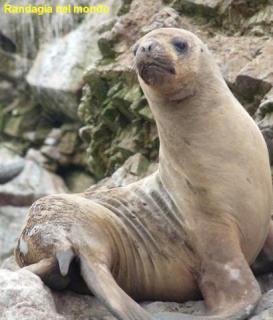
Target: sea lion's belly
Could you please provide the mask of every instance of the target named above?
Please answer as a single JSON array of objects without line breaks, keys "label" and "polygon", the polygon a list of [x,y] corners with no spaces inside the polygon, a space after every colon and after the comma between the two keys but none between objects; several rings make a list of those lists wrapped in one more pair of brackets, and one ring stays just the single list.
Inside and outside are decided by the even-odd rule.
[{"label": "sea lion's belly", "polygon": [[122,188],[116,188],[96,193],[90,196],[92,200],[109,209],[117,218],[119,222],[115,232],[120,234],[117,253],[113,260],[112,273],[119,285],[129,294],[136,299],[142,299],[182,301],[194,298],[197,294],[197,287],[192,271],[195,257],[188,244],[188,238],[183,217],[161,182],[158,176],[155,175],[138,183]]}]

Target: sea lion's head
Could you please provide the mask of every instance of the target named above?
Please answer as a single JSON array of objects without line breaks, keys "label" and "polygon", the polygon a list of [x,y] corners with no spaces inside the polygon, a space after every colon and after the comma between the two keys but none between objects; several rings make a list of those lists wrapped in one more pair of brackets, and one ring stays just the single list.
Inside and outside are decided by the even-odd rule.
[{"label": "sea lion's head", "polygon": [[146,96],[153,91],[167,100],[176,101],[181,100],[190,95],[193,95],[197,86],[197,79],[201,69],[202,57],[208,51],[200,39],[190,32],[182,29],[170,28],[161,28],[150,32],[143,37],[134,45],[133,50],[135,58],[135,64],[140,84]]}]

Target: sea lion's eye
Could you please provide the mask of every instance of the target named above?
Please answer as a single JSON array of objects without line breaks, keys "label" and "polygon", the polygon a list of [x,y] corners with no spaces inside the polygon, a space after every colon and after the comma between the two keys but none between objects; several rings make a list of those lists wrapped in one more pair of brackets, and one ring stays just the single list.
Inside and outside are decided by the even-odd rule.
[{"label": "sea lion's eye", "polygon": [[177,52],[179,53],[183,53],[187,51],[188,47],[188,46],[187,42],[180,39],[175,38],[172,40],[172,44]]},{"label": "sea lion's eye", "polygon": [[134,56],[136,56],[137,51],[139,47],[139,45],[134,45],[133,50],[132,48]]}]

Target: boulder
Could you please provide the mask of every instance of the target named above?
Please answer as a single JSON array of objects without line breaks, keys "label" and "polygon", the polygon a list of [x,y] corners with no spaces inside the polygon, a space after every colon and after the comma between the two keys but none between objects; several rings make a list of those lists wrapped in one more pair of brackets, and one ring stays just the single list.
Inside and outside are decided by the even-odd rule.
[{"label": "boulder", "polygon": [[[41,15],[33,14],[7,14],[2,14],[0,22],[0,47],[10,52],[15,52],[24,57],[34,59],[38,51],[43,44],[49,40],[63,36],[75,28],[79,23],[82,18],[82,14],[75,15],[68,13],[56,13],[54,9],[51,14],[45,14]],[[4,2],[19,6],[31,4],[32,5],[37,5],[37,0],[13,0]],[[56,1],[52,0],[48,0],[44,2],[39,3],[51,6],[55,9]],[[79,3],[82,5],[86,5],[90,4],[90,0],[84,0],[80,1],[74,0],[73,4]],[[63,1],[61,4],[66,5]]]},{"label": "boulder", "polygon": [[31,205],[34,201],[43,196],[53,193],[61,193],[66,192],[67,189],[62,179],[58,176],[54,174],[49,172],[41,167],[36,163],[30,160],[25,160],[25,166],[22,172],[12,180],[6,184],[0,185],[0,205],[27,206]]},{"label": "boulder", "polygon": [[255,311],[254,316],[249,319],[252,320],[271,320],[273,317],[273,290],[270,290],[263,295],[261,300],[260,301],[258,306]]},{"label": "boulder", "polygon": [[22,207],[4,206],[0,206],[0,264],[6,258],[13,254],[14,249],[24,221],[25,217],[27,213],[28,209],[27,207]]},{"label": "boulder", "polygon": [[22,81],[24,77],[27,73],[31,65],[31,61],[27,59],[16,54],[7,52],[5,51],[0,48],[0,79],[2,79],[15,82],[18,81]]},{"label": "boulder", "polygon": [[16,319],[25,320],[63,320],[68,319],[57,313],[53,297],[49,289],[45,287],[41,281],[37,276],[26,270],[22,270],[15,272],[3,269],[0,269],[0,308],[1,320],[12,320]]},{"label": "boulder", "polygon": [[26,164],[24,159],[11,150],[7,148],[0,145],[0,186],[10,181],[20,174],[23,170]]},{"label": "boulder", "polygon": [[199,14],[207,16],[212,16],[218,13],[223,13],[229,7],[233,0],[189,0],[181,1],[177,0],[172,4],[177,8],[178,8],[183,12],[185,12],[191,14]]},{"label": "boulder", "polygon": [[99,36],[98,31],[100,26],[110,20],[116,15],[119,8],[120,1],[113,1],[109,4],[111,14],[88,15],[78,27],[63,37],[57,39],[44,45],[39,51],[32,67],[26,78],[37,101],[47,110],[56,117],[62,118],[64,116],[73,120],[77,119],[77,108],[79,101],[80,91],[83,85],[83,75],[87,66],[94,65],[101,57],[97,42]]},{"label": "boulder", "polygon": [[64,175],[64,179],[68,188],[70,192],[75,193],[79,193],[84,191],[91,186],[95,184],[95,179],[86,172],[82,170],[77,169],[73,169],[71,168],[66,171]]},{"label": "boulder", "polygon": [[261,102],[254,115],[254,118],[260,129],[263,135],[266,142],[269,153],[269,156],[271,165],[273,165],[273,87],[264,97]]},{"label": "boulder", "polygon": [[244,22],[242,26],[243,31],[244,30],[251,30],[251,33],[256,35],[259,36],[270,34],[271,36],[273,33],[273,8],[272,4],[270,4],[263,6],[260,10],[256,10],[254,14],[246,20]]},{"label": "boulder", "polygon": [[252,98],[256,95],[258,95],[262,97],[272,88],[273,84],[272,56],[273,54],[273,40],[268,40],[265,44],[260,53],[257,57],[246,65],[240,72],[237,76],[235,82],[236,90],[244,97],[248,100]]},{"label": "boulder", "polygon": [[[217,33],[209,36],[205,34],[200,35],[202,39],[206,42],[208,46],[215,58],[218,64],[225,79],[233,91],[236,79],[241,70],[248,64],[257,57],[261,49],[264,45],[264,39],[262,38],[251,36],[246,36],[242,37],[238,36],[229,36],[222,34]],[[241,94],[240,89],[237,89],[238,93]]]},{"label": "boulder", "polygon": [[131,183],[135,182],[144,177],[155,172],[159,165],[155,162],[149,162],[147,158],[141,154],[137,153],[126,160],[125,163],[110,176],[100,181],[96,184],[92,186],[88,189],[88,193],[97,190],[106,189],[125,186]]}]

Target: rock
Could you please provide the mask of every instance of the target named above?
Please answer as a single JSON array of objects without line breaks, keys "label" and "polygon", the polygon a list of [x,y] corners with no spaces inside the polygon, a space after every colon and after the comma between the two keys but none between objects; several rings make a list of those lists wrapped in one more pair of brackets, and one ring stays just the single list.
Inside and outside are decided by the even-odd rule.
[{"label": "rock", "polygon": [[31,65],[31,63],[28,59],[18,56],[20,55],[10,53],[3,51],[0,47],[0,78],[10,81],[22,81],[22,80],[28,71]]},{"label": "rock", "polygon": [[273,317],[273,290],[270,290],[263,295],[261,300],[260,300],[259,304],[254,313],[255,316],[251,317],[250,320],[271,320]]},{"label": "rock", "polygon": [[78,193],[82,192],[91,186],[95,184],[95,179],[87,173],[81,170],[69,169],[65,172],[64,177],[64,179],[68,188],[70,192],[74,193]]},{"label": "rock", "polygon": [[245,30],[249,30],[250,29],[252,34],[259,36],[267,34],[273,34],[273,8],[272,4],[268,4],[268,5],[261,8],[261,10],[256,11],[255,14],[245,21],[242,27],[244,31]]},{"label": "rock", "polygon": [[80,118],[88,125],[88,133],[90,136],[90,142],[88,150],[88,163],[90,172],[98,179],[110,174],[122,164],[130,156],[139,151],[152,160],[155,160],[157,152],[154,151],[158,145],[158,140],[154,122],[151,113],[147,112],[147,103],[142,94],[138,84],[131,81],[132,77],[132,72],[123,65],[116,65],[116,70],[109,70],[109,65],[94,69],[89,69],[84,78],[87,84],[84,90],[84,97],[79,108],[79,112]]},{"label": "rock", "polygon": [[111,178],[112,181],[115,186],[124,186],[136,181],[144,177],[148,174],[149,170],[149,166],[150,164],[148,160],[144,156],[139,153],[127,159],[123,166],[122,166],[117,170],[114,173]]},{"label": "rock", "polygon": [[0,185],[9,182],[21,173],[25,166],[25,160],[18,155],[15,154],[15,153],[8,149],[0,146],[0,157],[1,161],[0,168]]},{"label": "rock", "polygon": [[3,80],[1,81],[0,82],[0,102],[1,106],[5,105],[5,106],[10,104],[15,98],[16,97],[16,93],[14,89],[14,85],[11,81]]},{"label": "rock", "polygon": [[273,309],[271,308],[269,309],[268,309],[260,313],[260,314],[250,318],[250,320],[271,320],[273,317]]},{"label": "rock", "polygon": [[17,239],[19,235],[26,215],[29,208],[23,207],[19,208],[10,206],[0,206],[0,264],[4,259],[13,254],[13,250],[16,244]]},{"label": "rock", "polygon": [[[220,68],[225,79],[233,91],[236,78],[242,69],[249,63],[256,58],[259,52],[264,45],[265,38],[259,38],[251,36],[244,36],[242,41],[242,37],[236,36],[229,36],[222,34],[217,34],[209,36],[205,34],[200,34],[200,35],[208,45],[209,48],[212,52]],[[238,94],[241,94],[239,90]]]},{"label": "rock", "polygon": [[38,150],[30,148],[30,150],[29,148],[25,157],[28,160],[30,160],[36,163],[40,166],[48,170],[48,171],[55,172],[57,169],[57,164],[42,154],[40,150]]},{"label": "rock", "polygon": [[244,97],[248,100],[256,95],[258,95],[262,97],[272,88],[273,84],[272,58],[273,52],[273,40],[268,40],[262,49],[260,54],[252,61],[245,66],[240,72],[237,77],[235,82],[236,90]]},{"label": "rock", "polygon": [[49,172],[41,167],[36,163],[30,160],[26,160],[24,170],[16,177],[10,182],[0,186],[0,205],[4,205],[25,206],[31,205],[34,201],[43,196],[53,193],[59,193],[66,192],[66,187],[64,183],[61,178],[54,174]]},{"label": "rock", "polygon": [[266,142],[269,153],[270,161],[271,165],[273,165],[273,89],[271,89],[264,97],[254,116],[254,118],[260,129],[263,135]]},{"label": "rock", "polygon": [[45,287],[40,279],[35,275],[28,271],[24,270],[13,272],[8,270],[0,269],[0,308],[1,320],[12,320],[16,319],[25,320],[63,320],[67,319],[57,313],[54,301],[49,289]]},{"label": "rock", "polygon": [[47,159],[47,163],[46,167],[51,168],[56,171],[56,167],[65,167],[74,166],[86,168],[87,167],[86,154],[86,145],[80,138],[78,132],[79,128],[79,124],[65,124],[59,128],[55,128],[50,131],[44,142],[44,144],[41,148],[40,151],[43,157]]},{"label": "rock", "polygon": [[212,16],[216,14],[217,13],[223,13],[228,7],[231,4],[232,0],[186,0],[182,2],[178,0],[173,3],[174,7],[184,12],[191,14],[199,14],[207,16]]},{"label": "rock", "polygon": [[273,114],[272,116],[273,108],[273,89],[271,89],[264,97],[254,116],[255,121],[257,122],[260,128],[265,128],[271,126],[273,126]]},{"label": "rock", "polygon": [[166,302],[153,302],[145,303],[144,302],[143,307],[152,314],[155,314],[161,312],[176,312],[188,314],[192,314],[197,316],[201,314],[204,314],[205,310],[205,306],[203,302],[204,301],[189,301],[184,303]]},{"label": "rock", "polygon": [[122,166],[118,169],[109,177],[102,180],[95,185],[91,186],[88,190],[89,193],[95,190],[107,189],[111,188],[124,186],[137,181],[142,178],[146,176],[155,172],[158,168],[158,164],[154,162],[150,163],[142,154],[138,153],[128,158]]},{"label": "rock", "polygon": [[74,320],[94,319],[99,320],[116,320],[116,318],[109,313],[106,308],[101,305],[95,297],[84,295],[80,295],[70,292],[66,292],[64,293],[54,293],[53,295],[56,305],[58,311],[65,319]]},{"label": "rock", "polygon": [[273,273],[266,273],[257,277],[257,279],[259,283],[261,289],[263,293],[265,293],[273,290]]},{"label": "rock", "polygon": [[196,20],[202,18],[206,24],[207,22],[230,33],[244,34],[248,32],[259,36],[267,34],[272,34],[272,11],[273,13],[272,5],[267,0],[255,1],[247,0],[243,1],[239,0],[223,0],[225,1],[217,0],[187,0],[183,1],[177,0],[165,0],[165,2],[169,4],[181,13],[181,15],[188,15],[193,16]]},{"label": "rock", "polygon": [[11,256],[5,259],[4,260],[0,265],[0,269],[6,269],[12,271],[16,271],[20,269],[21,268],[17,265],[14,255],[12,254]]},{"label": "rock", "polygon": [[[83,74],[88,65],[94,65],[101,57],[97,42],[99,36],[97,31],[98,25],[104,23],[117,14],[119,1],[113,1],[108,4],[110,8],[111,15],[107,14],[95,15],[89,15],[80,26],[65,36],[45,45],[39,52],[29,73],[27,76],[27,80],[37,101],[47,110],[56,117],[61,118],[65,116],[73,120],[77,119],[77,108],[79,101],[79,93],[83,84]],[[90,41],[90,34],[92,34],[92,41]]]},{"label": "rock", "polygon": [[[27,57],[31,59],[35,58],[38,51],[44,43],[58,37],[61,37],[68,33],[76,27],[82,18],[81,14],[77,14],[56,13],[55,7],[56,3],[54,0],[47,0],[46,5],[52,5],[54,8],[52,13],[40,15],[36,14],[20,14],[22,13],[14,14],[2,14],[1,17],[0,26],[2,43],[0,40],[0,46],[8,51],[15,51],[23,57]],[[37,4],[36,0],[13,0],[11,4],[19,6],[28,4],[35,5]],[[73,0],[72,4],[88,5],[91,0],[85,0],[81,1]],[[64,5],[65,3],[60,4]]]},{"label": "rock", "polygon": [[[27,211],[27,206],[31,205],[39,197],[53,193],[57,193],[66,192],[67,190],[65,185],[61,178],[47,171],[34,161],[29,160],[25,160],[18,155],[13,151],[2,145],[0,145],[0,160],[1,164],[0,169],[0,239],[0,263],[5,258],[12,254],[14,248]],[[3,172],[6,171],[5,177],[9,179],[3,180]]]},{"label": "rock", "polygon": [[[10,110],[9,115],[4,125],[3,130],[4,133],[9,136],[22,138],[22,136],[32,131],[33,133],[36,129],[39,124],[41,120],[41,114],[42,112],[41,107],[21,97],[20,99],[13,101],[11,105],[6,108]],[[36,137],[35,131],[34,136],[32,139],[34,142]]]}]

